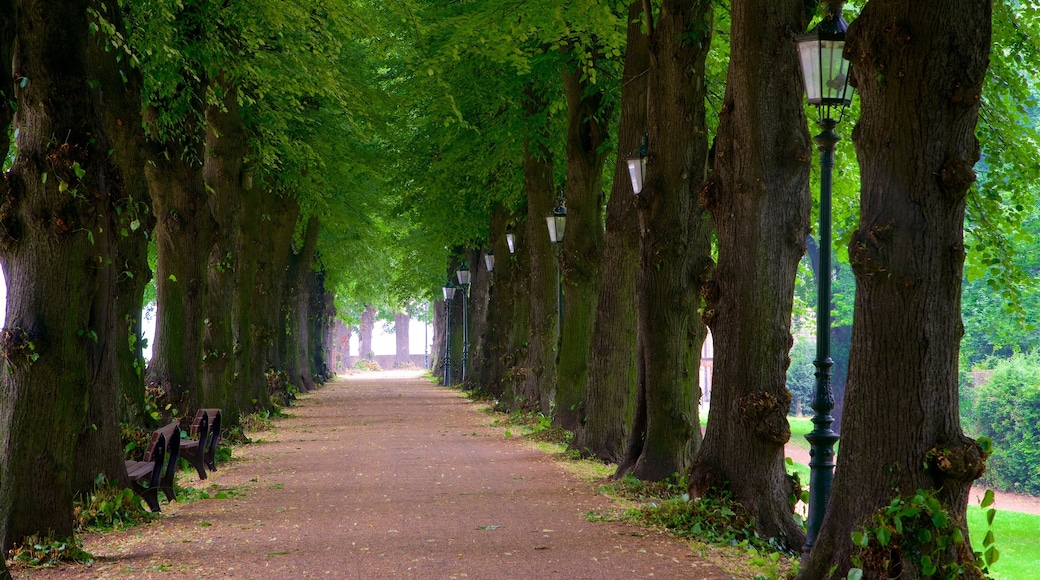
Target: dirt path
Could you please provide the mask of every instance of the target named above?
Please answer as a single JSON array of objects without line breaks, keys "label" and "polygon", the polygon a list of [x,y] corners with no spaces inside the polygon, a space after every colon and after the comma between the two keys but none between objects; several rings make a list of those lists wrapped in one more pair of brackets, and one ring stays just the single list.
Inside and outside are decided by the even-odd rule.
[{"label": "dirt path", "polygon": [[163,505],[164,519],[126,531],[84,537],[85,548],[99,558],[93,566],[28,573],[29,578],[190,578],[209,576],[241,578],[295,578],[314,575],[331,578],[511,579],[520,578],[730,578],[695,556],[684,543],[623,523],[588,523],[586,512],[610,508],[611,501],[520,440],[506,439],[489,429],[491,420],[454,392],[434,386],[411,373],[362,374],[329,384],[289,411],[291,418],[277,422],[277,431],[258,434],[265,442],[235,450],[242,458],[222,466],[208,481],[199,483],[194,474],[181,484],[199,487],[213,483],[230,490],[230,498]]}]

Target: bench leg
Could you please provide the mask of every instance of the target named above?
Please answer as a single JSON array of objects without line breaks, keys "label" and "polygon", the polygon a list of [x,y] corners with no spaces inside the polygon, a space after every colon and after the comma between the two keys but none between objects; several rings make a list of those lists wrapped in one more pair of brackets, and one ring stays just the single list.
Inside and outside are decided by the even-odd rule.
[{"label": "bench leg", "polygon": [[158,487],[149,487],[147,488],[135,482],[133,486],[135,491],[147,504],[151,512],[156,513],[161,512],[158,495]]}]

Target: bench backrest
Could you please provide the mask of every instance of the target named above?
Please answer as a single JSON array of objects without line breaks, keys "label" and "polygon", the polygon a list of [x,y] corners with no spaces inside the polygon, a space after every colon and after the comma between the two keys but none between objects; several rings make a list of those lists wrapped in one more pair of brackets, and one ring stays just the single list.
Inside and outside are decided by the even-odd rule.
[{"label": "bench backrest", "polygon": [[199,422],[203,415],[208,419],[208,431],[207,435],[203,435],[199,431],[199,439],[200,451],[206,454],[207,458],[213,460],[214,455],[220,439],[221,427],[221,411],[218,407],[208,409],[199,409],[196,415],[196,422]]},{"label": "bench backrest", "polygon": [[180,429],[178,423],[173,422],[153,432],[150,442],[143,459],[145,461],[153,461],[162,462],[165,455],[169,453],[171,457],[167,465],[176,465],[179,450],[180,440]]}]

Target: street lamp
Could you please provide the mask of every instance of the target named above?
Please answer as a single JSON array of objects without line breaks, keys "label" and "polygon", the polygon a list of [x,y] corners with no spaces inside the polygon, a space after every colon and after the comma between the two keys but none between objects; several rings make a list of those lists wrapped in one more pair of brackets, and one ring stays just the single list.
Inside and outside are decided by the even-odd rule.
[{"label": "street lamp", "polygon": [[557,336],[560,337],[563,312],[562,291],[562,244],[564,235],[566,220],[566,210],[561,199],[559,206],[554,209],[552,213],[546,216],[546,219],[549,232],[550,240],[555,246],[557,255],[558,285],[558,306],[557,329]]},{"label": "street lamp", "polygon": [[468,292],[470,285],[471,275],[470,271],[464,262],[461,267],[456,271],[458,281],[463,290],[464,309],[463,324],[463,340],[462,381],[464,384],[466,380],[468,354]]},{"label": "street lamp", "polygon": [[455,293],[455,287],[450,279],[449,279],[446,285],[442,288],[443,292],[445,308],[445,349],[444,372],[444,385],[449,387],[450,383],[450,369],[451,365],[450,356],[450,314],[451,306]]},{"label": "street lamp", "polygon": [[495,259],[494,255],[493,250],[489,249],[484,257],[487,270],[490,273],[492,273],[494,269]]},{"label": "street lamp", "polygon": [[641,192],[646,173],[646,163],[648,155],[648,136],[644,133],[643,140],[641,145],[636,154],[627,158],[627,163],[632,184],[634,194],[638,195]]},{"label": "street lamp", "polygon": [[812,32],[796,37],[803,79],[809,104],[818,106],[821,132],[813,138],[820,152],[820,207],[817,324],[816,386],[811,406],[814,411],[813,430],[805,436],[811,445],[809,502],[806,543],[803,548],[803,559],[808,556],[817,537],[828,503],[834,472],[834,446],[840,437],[832,429],[835,402],[831,386],[830,328],[831,272],[831,202],[835,147],[840,137],[835,131],[838,122],[832,113],[836,108],[839,120],[845,107],[851,103],[852,89],[848,86],[849,62],[842,57],[847,25],[841,17],[842,1],[828,1],[824,18]]},{"label": "street lamp", "polygon": [[511,231],[506,234],[506,240],[508,248],[510,254],[515,254],[515,235]]}]

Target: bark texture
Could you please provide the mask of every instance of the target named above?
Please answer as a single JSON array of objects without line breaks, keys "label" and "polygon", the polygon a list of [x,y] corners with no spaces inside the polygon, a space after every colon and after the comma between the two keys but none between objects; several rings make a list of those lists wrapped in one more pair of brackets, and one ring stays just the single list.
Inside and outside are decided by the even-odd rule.
[{"label": "bark texture", "polygon": [[[7,63],[12,62],[14,49],[16,13],[14,0],[0,0],[0,14],[6,14],[5,18],[0,19],[0,62]],[[0,74],[0,133],[7,134],[10,129],[15,109],[11,104],[15,98],[13,76],[6,74]],[[2,169],[9,153],[10,145],[8,139],[0,139],[0,169]],[[8,190],[8,177],[5,172],[0,178],[0,197],[6,197]],[[4,557],[0,559],[0,577],[9,576]],[[6,413],[0,410],[0,421],[5,421],[9,418]],[[5,539],[0,538],[0,551],[4,550]],[[3,470],[0,468],[0,490],[4,476]],[[1,510],[0,517],[5,517]],[[0,499],[0,506],[4,505]]]},{"label": "bark texture", "polygon": [[642,30],[642,0],[631,3],[622,86],[617,158],[611,195],[607,204],[600,286],[591,343],[581,414],[570,447],[607,462],[618,463],[622,458],[632,419],[635,400],[637,351],[636,280],[638,269],[639,238],[635,202],[625,158],[638,150],[646,128],[647,71],[649,66],[647,39]]},{"label": "bark texture", "polygon": [[556,425],[572,431],[578,428],[588,370],[588,357],[596,315],[600,282],[600,266],[603,247],[603,218],[604,195],[602,182],[603,166],[607,151],[603,145],[609,137],[608,125],[611,112],[599,87],[588,83],[584,72],[574,62],[565,69],[563,77],[568,113],[566,202],[568,213],[562,248],[561,271],[564,290],[557,371],[556,406],[553,420]]},{"label": "bark texture", "polygon": [[17,3],[16,38],[13,69],[18,107],[15,119],[18,155],[6,179],[6,194],[0,207],[0,252],[8,285],[6,326],[0,334],[0,348],[6,369],[0,375],[0,549],[6,550],[27,535],[52,533],[63,538],[73,533],[74,444],[87,416],[91,383],[100,366],[95,348],[98,335],[92,325],[92,308],[99,285],[99,265],[112,258],[110,245],[93,243],[107,225],[104,217],[112,208],[114,180],[118,181],[119,171],[97,138],[104,133],[89,93],[87,0],[51,2],[24,0]]},{"label": "bark texture", "polygon": [[[529,323],[529,340],[524,368],[524,386],[521,392],[516,392],[518,406],[539,411],[548,416],[551,412],[551,404],[554,399],[556,381],[557,317],[557,259],[546,229],[545,216],[551,213],[555,204],[552,155],[543,139],[527,138],[524,159],[524,187],[527,197],[527,218],[522,239],[524,246],[517,251],[525,252],[530,274],[528,287],[530,299]],[[532,117],[541,113],[544,105],[533,89],[528,92],[527,114]]]},{"label": "bark texture", "polygon": [[205,183],[209,191],[209,207],[217,226],[214,241],[208,256],[208,286],[203,351],[203,378],[200,407],[249,409],[251,400],[264,407],[267,394],[257,387],[260,368],[252,367],[253,335],[250,331],[250,320],[253,309],[252,285],[256,270],[254,255],[256,250],[246,229],[259,222],[258,194],[252,192],[247,200],[247,192],[243,186],[243,162],[249,151],[245,124],[239,113],[237,91],[227,83],[222,82],[213,89],[224,98],[206,108],[206,158],[204,162]]},{"label": "bark texture", "polygon": [[[88,416],[78,436],[73,490],[78,494],[92,491],[100,473],[110,482],[127,484],[120,439],[120,408],[124,410],[126,420],[134,420],[130,413],[143,413],[145,362],[142,355],[141,314],[144,289],[152,274],[147,262],[147,245],[154,222],[150,211],[142,148],[144,140],[141,115],[140,74],[118,58],[119,51],[112,48],[112,38],[100,31],[89,38],[87,60],[95,82],[91,92],[94,107],[106,133],[97,136],[100,150],[110,151],[117,173],[108,176],[111,205],[104,217],[106,223],[95,235],[96,249],[113,258],[99,269],[99,288],[93,303],[90,327],[94,329],[99,339],[89,347],[89,353],[96,365],[90,388]],[[100,14],[119,15],[114,2],[93,1],[91,6]],[[116,17],[111,23],[119,33],[123,32],[123,22]]]},{"label": "bark texture", "polygon": [[[971,482],[983,472],[985,458],[977,444],[962,433],[958,409],[958,352],[962,332],[960,301],[964,254],[963,229],[965,195],[975,178],[973,167],[980,155],[975,130],[991,39],[991,2],[948,0],[919,3],[871,0],[850,27],[845,52],[852,64],[852,79],[862,98],[862,115],[853,133],[862,179],[860,221],[848,250],[857,282],[853,330],[840,455],[829,506],[819,537],[799,578],[843,577],[849,570],[854,549],[849,536],[896,495],[913,495],[917,489],[932,490],[967,539],[964,517]],[[872,543],[862,553],[868,578],[921,578],[915,554],[892,547],[886,550]],[[970,545],[961,542],[943,553],[938,564],[972,561]]]},{"label": "bark texture", "polygon": [[[516,407],[517,395],[525,385],[524,367],[526,356],[530,302],[527,282],[529,278],[528,255],[523,249],[525,227],[516,227],[517,222],[522,222],[522,216],[500,207],[493,213],[491,226],[492,244],[496,258],[494,276],[488,309],[488,331],[484,347],[484,361],[480,370],[481,381],[498,400],[501,407],[510,411]],[[506,240],[506,232],[514,232],[517,252],[510,254]]]},{"label": "bark texture", "polygon": [[640,267],[637,280],[639,360],[637,406],[629,442],[617,475],[630,473],[643,480],[660,480],[687,470],[699,445],[698,392],[699,353],[706,331],[696,316],[701,278],[710,265],[710,224],[695,195],[706,177],[708,149],[705,122],[704,64],[710,41],[712,6],[708,0],[670,0],[662,3],[656,26],[649,26],[649,158],[644,188],[638,199],[640,230]]},{"label": "bark texture", "polygon": [[312,216],[308,219],[301,247],[290,256],[286,278],[286,288],[283,294],[283,311],[287,327],[282,333],[282,359],[289,388],[294,387],[301,392],[308,392],[314,388],[314,379],[310,372],[308,336],[308,301],[310,296],[308,282],[308,277],[314,260],[320,227],[320,219],[316,216]]},{"label": "bark texture", "polygon": [[689,478],[691,497],[726,487],[754,518],[758,532],[765,537],[775,537],[792,549],[800,549],[805,534],[793,518],[789,499],[793,485],[785,471],[784,446],[791,436],[787,419],[791,398],[785,384],[792,338],[790,325],[795,278],[809,229],[811,197],[808,187],[810,140],[806,130],[797,53],[789,31],[807,28],[803,3],[753,0],[733,5],[730,61],[711,178],[702,190],[702,201],[711,213],[718,237],[718,265],[704,292],[706,303],[703,318],[711,329],[715,350],[711,405],[705,438]]}]

